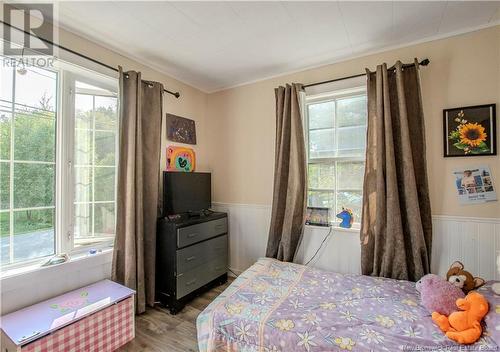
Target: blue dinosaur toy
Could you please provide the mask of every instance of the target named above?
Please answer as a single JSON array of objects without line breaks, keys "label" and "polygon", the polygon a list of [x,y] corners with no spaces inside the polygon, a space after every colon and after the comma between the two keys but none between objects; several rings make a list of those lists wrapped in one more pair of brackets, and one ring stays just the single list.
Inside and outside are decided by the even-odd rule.
[{"label": "blue dinosaur toy", "polygon": [[342,221],[339,225],[340,227],[347,228],[351,228],[353,223],[354,219],[353,213],[351,209],[345,208],[343,207],[341,212],[336,215],[337,218],[342,219]]}]

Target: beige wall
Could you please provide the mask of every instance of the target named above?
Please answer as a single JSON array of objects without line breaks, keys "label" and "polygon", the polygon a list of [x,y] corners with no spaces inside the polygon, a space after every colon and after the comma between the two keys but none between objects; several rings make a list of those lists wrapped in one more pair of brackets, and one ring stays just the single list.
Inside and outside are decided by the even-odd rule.
[{"label": "beige wall", "polygon": [[[206,133],[206,110],[207,94],[199,90],[172,78],[167,75],[150,68],[138,62],[66,31],[59,30],[59,40],[62,45],[112,66],[116,67],[120,65],[126,70],[132,70],[141,71],[143,79],[157,81],[163,83],[164,87],[171,91],[179,91],[181,95],[179,99],[169,94],[164,94],[164,112],[171,113],[196,120],[197,141],[197,145],[192,147],[195,149],[197,160],[197,170],[202,171],[208,170],[208,157],[207,155],[208,145]],[[165,167],[166,159],[166,144],[175,144],[166,141],[165,129],[162,133],[162,163]]]},{"label": "beige wall", "polygon": [[500,202],[476,205],[460,206],[455,194],[452,172],[453,168],[485,164],[490,166],[498,193],[500,186],[500,157],[443,158],[442,113],[443,108],[492,103],[500,104],[500,26],[467,34],[402,48],[283,76],[211,94],[208,98],[207,133],[209,163],[214,175],[214,200],[219,202],[253,204],[270,204],[272,200],[275,120],[274,109],[274,88],[281,84],[292,82],[308,83],[360,73],[367,67],[373,70],[378,63],[387,62],[390,66],[398,59],[404,62],[412,62],[414,57],[431,59],[431,64],[421,70],[421,77],[427,136],[427,153],[432,209],[434,215],[454,215],[478,217],[500,217]]},{"label": "beige wall", "polygon": [[[292,82],[309,83],[363,72],[365,67],[374,69],[376,65],[386,61],[391,66],[397,59],[410,63],[415,57],[431,59],[430,65],[422,69],[421,76],[427,135],[427,157],[433,214],[487,217],[500,217],[500,201],[478,205],[460,206],[454,192],[451,171],[456,167],[486,164],[491,167],[496,187],[500,189],[500,157],[442,158],[442,109],[452,107],[500,102],[500,26],[467,34],[371,55],[335,64],[278,77],[207,95],[203,92],[133,60],[83,38],[63,30],[59,30],[59,43],[114,67],[121,65],[124,69],[141,71],[144,79],[162,82],[167,89],[181,92],[181,98],[177,99],[170,95],[165,95],[164,106],[167,112],[191,118],[196,121],[198,143],[194,148],[197,154],[197,171],[211,170],[213,174],[214,201],[221,202],[251,204],[271,204],[273,179],[275,122],[274,107],[274,88],[281,84]],[[162,153],[164,165],[167,141],[163,130],[163,142]]]},{"label": "beige wall", "polygon": [[[206,134],[206,112],[207,94],[202,91],[175,79],[163,73],[149,67],[136,60],[120,54],[90,40],[58,27],[54,25],[54,36],[53,41],[67,48],[113,67],[122,66],[124,71],[130,70],[141,71],[142,79],[162,82],[165,88],[173,92],[180,92],[181,96],[177,99],[169,94],[165,94],[163,104],[165,113],[171,113],[196,120],[197,145],[191,147],[196,151],[197,161],[197,170],[204,171],[209,170],[207,152],[208,148]],[[81,64],[87,67],[95,67],[99,72],[118,76],[118,74],[84,59],[80,58],[55,47],[55,56],[65,59],[75,64]],[[162,164],[166,167],[166,146],[174,143],[166,141],[165,124],[163,124],[162,139]],[[3,6],[0,6],[0,17],[3,17]],[[32,23],[36,23],[39,19],[32,17]],[[14,22],[14,26],[21,27],[20,23]],[[15,34],[12,38],[19,38]],[[122,49],[126,52],[127,48]]]}]

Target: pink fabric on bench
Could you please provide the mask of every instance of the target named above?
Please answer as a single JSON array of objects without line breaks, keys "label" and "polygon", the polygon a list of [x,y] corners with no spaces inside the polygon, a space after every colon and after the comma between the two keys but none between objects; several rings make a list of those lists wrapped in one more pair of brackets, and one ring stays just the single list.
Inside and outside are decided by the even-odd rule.
[{"label": "pink fabric on bench", "polygon": [[117,349],[133,339],[135,335],[134,328],[134,297],[132,296],[120,302],[95,313],[55,332],[39,339],[21,348],[23,352],[52,352],[85,351],[102,352],[113,351]]}]

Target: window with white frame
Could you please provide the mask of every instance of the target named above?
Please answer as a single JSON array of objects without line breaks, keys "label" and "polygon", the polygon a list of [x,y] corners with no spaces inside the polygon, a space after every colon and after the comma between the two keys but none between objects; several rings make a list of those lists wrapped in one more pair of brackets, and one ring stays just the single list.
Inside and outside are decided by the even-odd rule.
[{"label": "window with white frame", "polygon": [[366,87],[358,87],[314,95],[307,95],[305,101],[305,121],[307,132],[308,158],[308,207],[326,207],[331,209],[333,216],[341,211],[343,207],[352,209],[355,223],[359,223],[361,216],[362,192],[364,173],[366,141],[367,109]]},{"label": "window with white frame", "polygon": [[118,151],[117,80],[100,74],[60,62],[55,68],[17,67],[2,65],[0,75],[0,263],[3,268],[35,261],[56,254],[112,245],[115,229],[116,170]]},{"label": "window with white frame", "polygon": [[113,240],[115,229],[115,197],[117,162],[117,147],[118,135],[117,112],[117,96],[112,92],[77,80],[75,84],[74,165],[75,195],[74,204],[74,246],[92,245]]}]

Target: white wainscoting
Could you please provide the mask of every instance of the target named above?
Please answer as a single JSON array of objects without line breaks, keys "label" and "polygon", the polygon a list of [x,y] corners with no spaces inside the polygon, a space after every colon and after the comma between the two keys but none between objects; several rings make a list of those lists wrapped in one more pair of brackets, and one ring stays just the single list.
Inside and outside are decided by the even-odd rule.
[{"label": "white wainscoting", "polygon": [[496,266],[496,256],[498,251],[500,251],[500,218],[477,218],[465,217],[443,216],[433,216],[433,242],[431,268],[432,272],[441,275],[445,275],[451,263],[457,260],[461,261],[464,265],[466,270],[470,271],[473,275],[482,277],[487,280],[500,279]]},{"label": "white wainscoting", "polygon": [[213,203],[214,210],[220,211],[228,213],[229,229],[229,267],[235,274],[239,274],[253,264],[259,258],[265,256],[271,212],[271,207],[264,205],[237,204],[221,203]]},{"label": "white wainscoting", "polygon": [[[227,212],[229,219],[229,267],[234,273],[239,274],[253,264],[259,258],[265,256],[271,213],[271,206],[265,205],[222,203],[213,203],[214,210]],[[334,228],[330,237],[316,257],[310,264],[323,269],[344,273],[360,273],[359,231]],[[302,264],[308,261],[314,254],[330,229],[316,226],[306,226],[304,236],[295,261]]]},{"label": "white wainscoting", "polygon": [[[470,218],[435,215],[433,219],[433,231],[432,272],[444,275],[453,261],[460,260],[470,272],[486,279],[500,279],[496,269],[496,254],[500,249],[500,218],[491,219],[487,218]],[[229,261],[230,269],[237,274],[245,270],[259,258],[265,255],[271,211],[271,206],[262,205],[225,203],[214,203],[214,210],[223,211],[229,213]],[[325,244],[314,261],[309,265],[328,270],[344,273],[360,273],[360,258],[359,231],[333,228],[331,237]],[[312,257],[329,231],[325,228],[311,226],[307,226],[295,262],[305,263]]]}]

